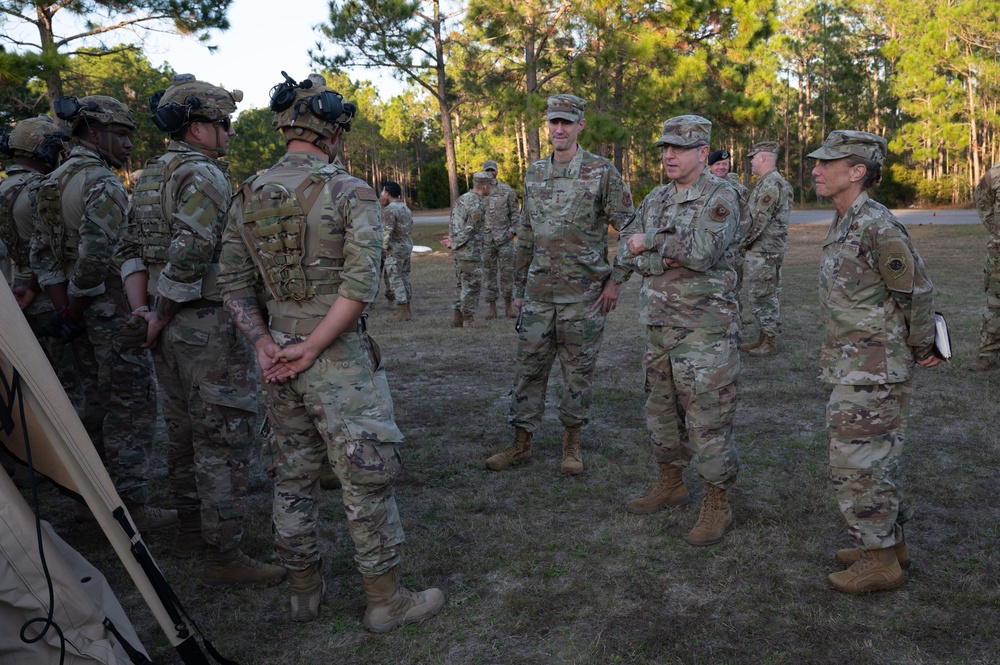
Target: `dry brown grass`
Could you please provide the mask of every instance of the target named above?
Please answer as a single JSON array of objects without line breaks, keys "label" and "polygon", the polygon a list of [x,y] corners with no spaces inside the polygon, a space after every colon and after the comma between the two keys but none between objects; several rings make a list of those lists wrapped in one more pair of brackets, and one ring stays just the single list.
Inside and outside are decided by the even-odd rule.
[{"label": "dry brown grass", "polygon": [[[825,227],[793,227],[784,274],[785,331],[777,358],[748,360],[743,369],[737,425],[743,474],[731,497],[737,525],[723,544],[709,549],[690,548],[682,539],[697,515],[697,504],[643,518],[627,514],[622,503],[652,482],[653,467],[645,433],[639,367],[644,333],[636,321],[637,280],[625,286],[622,305],[609,319],[596,382],[592,423],[584,430],[586,474],[571,479],[558,474],[560,425],[552,407],[537,437],[535,460],[515,470],[494,474],[483,469],[484,457],[510,441],[506,413],[516,343],[512,322],[503,319],[476,331],[450,329],[453,265],[444,252],[414,259],[414,322],[390,325],[382,302],[371,317],[371,331],[383,349],[400,425],[408,440],[401,449],[408,467],[397,494],[408,538],[404,579],[411,587],[440,586],[450,602],[436,619],[380,637],[360,628],[364,599],[337,494],[324,494],[322,544],[329,593],[319,620],[303,626],[287,622],[287,585],[261,591],[207,591],[196,586],[199,565],[169,558],[170,534],[146,538],[173,586],[222,653],[245,664],[394,663],[995,663],[1000,646],[997,544],[998,376],[964,372],[977,344],[985,232],[979,227],[919,227],[911,230],[938,289],[938,308],[950,316],[959,360],[944,369],[919,373],[905,454],[907,495],[918,513],[907,534],[914,562],[907,584],[895,592],[855,599],[827,589],[825,575],[835,569],[831,552],[847,543],[827,482],[823,413],[828,387],[815,380],[821,332],[815,275]],[[72,525],[61,503],[50,518],[85,555],[106,570],[158,663],[175,658],[100,537]],[[269,491],[259,472],[254,483],[244,550],[256,556],[270,555]],[[435,246],[443,227],[419,225],[417,243]],[[556,369],[550,389],[550,405],[562,390]]]}]

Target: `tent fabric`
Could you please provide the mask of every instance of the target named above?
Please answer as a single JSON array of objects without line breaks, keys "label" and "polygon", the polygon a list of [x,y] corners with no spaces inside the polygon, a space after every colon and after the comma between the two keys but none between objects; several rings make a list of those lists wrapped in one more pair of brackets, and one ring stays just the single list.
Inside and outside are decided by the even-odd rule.
[{"label": "tent fabric", "polygon": [[[33,665],[59,662],[60,640],[57,632],[51,626],[41,640],[28,644],[20,639],[21,626],[30,619],[46,617],[49,600],[48,585],[39,552],[34,514],[7,474],[0,471],[0,626],[0,663],[7,665]],[[103,624],[107,616],[125,640],[145,654],[134,629],[103,575],[83,557],[58,536],[47,522],[43,522],[42,538],[45,559],[54,589],[55,604],[53,620],[65,637],[66,665],[128,665],[132,662],[115,637]],[[44,626],[44,622],[37,622],[25,631],[30,638],[38,635]]]}]

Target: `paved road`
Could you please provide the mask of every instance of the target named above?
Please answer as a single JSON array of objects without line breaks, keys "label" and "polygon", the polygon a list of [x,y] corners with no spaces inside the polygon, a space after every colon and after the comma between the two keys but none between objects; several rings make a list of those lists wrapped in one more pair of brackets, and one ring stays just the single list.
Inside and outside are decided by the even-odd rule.
[{"label": "paved road", "polygon": [[[906,225],[932,224],[979,224],[980,220],[974,209],[899,209],[891,211]],[[832,209],[825,210],[792,210],[790,224],[828,224],[832,221],[834,214]],[[418,211],[414,215],[414,223],[447,223],[449,219],[449,214],[447,210]]]}]

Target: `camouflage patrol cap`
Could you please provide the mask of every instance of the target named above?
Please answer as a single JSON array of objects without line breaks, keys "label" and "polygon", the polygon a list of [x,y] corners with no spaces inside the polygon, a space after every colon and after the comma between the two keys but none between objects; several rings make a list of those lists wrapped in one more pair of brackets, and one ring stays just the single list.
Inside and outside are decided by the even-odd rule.
[{"label": "camouflage patrol cap", "polygon": [[572,122],[576,122],[583,118],[586,101],[574,95],[568,94],[558,94],[549,97],[547,101],[547,120],[560,119],[568,120]]},{"label": "camouflage patrol cap", "polygon": [[491,174],[485,171],[478,171],[473,174],[473,180],[474,186],[485,185],[483,184],[490,185],[497,183],[495,177]]},{"label": "camouflage patrol cap", "polygon": [[232,115],[236,110],[236,104],[244,98],[241,90],[228,91],[223,88],[198,80],[191,74],[178,74],[173,77],[170,87],[158,93],[159,98],[155,109],[163,109],[173,105],[185,111],[188,118],[203,118],[210,121],[215,121]]},{"label": "camouflage patrol cap", "polygon": [[751,150],[748,154],[748,157],[752,157],[760,152],[773,153],[777,155],[779,152],[780,147],[778,142],[774,141],[765,141],[754,143]]},{"label": "camouflage patrol cap", "polygon": [[828,136],[821,146],[806,156],[819,160],[835,160],[850,156],[855,156],[863,158],[880,165],[884,163],[887,152],[887,141],[883,138],[871,133],[852,130],[834,130]]},{"label": "camouflage patrol cap", "polygon": [[10,132],[5,141],[0,142],[0,151],[5,152],[13,156],[25,157],[38,160],[53,166],[57,163],[60,153],[65,145],[70,139],[55,123],[49,116],[45,115],[38,116],[20,121]]},{"label": "camouflage patrol cap", "polygon": [[482,166],[482,171],[490,171],[488,170],[498,171],[498,166],[496,161],[489,159],[484,162]]},{"label": "camouflage patrol cap", "polygon": [[662,125],[662,135],[656,142],[657,146],[696,147],[710,144],[712,122],[698,115],[681,115],[667,120]]}]

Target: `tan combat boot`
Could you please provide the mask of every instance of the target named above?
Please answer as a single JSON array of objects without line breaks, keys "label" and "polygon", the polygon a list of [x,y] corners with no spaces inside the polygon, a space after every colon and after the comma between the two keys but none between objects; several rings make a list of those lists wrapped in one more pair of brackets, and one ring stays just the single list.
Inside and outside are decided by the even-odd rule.
[{"label": "tan combat boot", "polygon": [[196,510],[179,510],[178,515],[178,529],[174,544],[171,552],[172,556],[183,559],[188,559],[196,557],[205,551],[207,547],[202,535],[200,511]]},{"label": "tan combat boot", "polygon": [[581,427],[565,427],[562,447],[562,457],[561,472],[570,475],[577,475],[583,472],[583,467],[580,436],[581,432]]},{"label": "tan combat boot", "polygon": [[489,469],[497,471],[505,469],[513,463],[517,462],[526,461],[531,458],[531,447],[532,433],[520,427],[515,427],[515,433],[512,445],[500,452],[490,457],[486,461],[486,465]]},{"label": "tan combat boot", "polygon": [[474,320],[474,316],[471,314],[467,315],[463,315],[462,327],[466,329],[478,329],[487,327],[487,324],[480,322]]},{"label": "tan combat boot", "polygon": [[828,575],[828,582],[832,588],[845,593],[856,595],[897,588],[903,584],[905,577],[901,569],[893,547],[880,549],[863,551],[859,559],[848,569]]},{"label": "tan combat boot", "polygon": [[379,576],[363,578],[368,604],[364,617],[363,624],[366,629],[378,633],[388,632],[400,626],[425,620],[435,615],[444,607],[446,600],[444,595],[438,588],[430,588],[420,592],[411,591],[399,584],[399,570],[398,566]]},{"label": "tan combat boot", "polygon": [[776,337],[771,335],[762,335],[761,339],[758,345],[748,350],[748,355],[754,357],[761,357],[773,355],[777,353],[777,344]]},{"label": "tan combat boot", "polygon": [[307,622],[318,618],[320,605],[326,592],[326,585],[321,573],[321,562],[317,562],[310,565],[304,570],[288,570],[288,576],[292,592],[290,597],[291,611],[291,620],[298,622]]},{"label": "tan combat boot", "polygon": [[396,311],[393,316],[389,318],[389,321],[397,322],[404,321],[408,321],[412,319],[412,316],[410,308],[410,304],[407,302],[398,304]]},{"label": "tan combat boot", "polygon": [[732,512],[728,504],[725,490],[709,483],[704,483],[705,492],[698,520],[686,538],[687,542],[694,546],[709,546],[721,542],[732,525],[733,519]]},{"label": "tan combat boot", "polygon": [[[896,543],[892,548],[894,551],[900,567],[904,569],[909,568],[911,563],[902,526],[898,524],[895,525],[896,535]],[[852,565],[860,559],[863,551],[859,548],[846,548],[838,550],[835,554],[835,559],[837,563],[844,565]]]},{"label": "tan combat boot", "polygon": [[177,511],[158,508],[142,504],[125,504],[137,529],[141,532],[149,532],[163,530],[176,525],[178,521]]},{"label": "tan combat boot", "polygon": [[756,348],[762,344],[764,340],[765,335],[761,332],[756,340],[749,341],[740,344],[740,350],[748,352],[749,351]]},{"label": "tan combat boot", "polygon": [[201,586],[226,588],[242,586],[268,586],[278,583],[284,578],[286,571],[285,567],[263,563],[250,558],[238,548],[223,552],[216,546],[209,545],[207,557],[203,568]]},{"label": "tan combat boot", "polygon": [[463,327],[463,321],[464,317],[460,309],[453,309],[453,316],[451,326],[455,328],[459,328]]},{"label": "tan combat boot", "polygon": [[631,513],[641,515],[654,513],[666,507],[679,507],[687,504],[691,501],[688,490],[683,478],[683,469],[679,466],[664,462],[659,462],[659,477],[651,489],[644,495],[634,498],[626,503],[626,510]]},{"label": "tan combat boot", "polygon": [[505,299],[505,315],[507,318],[516,319],[518,315],[517,311],[513,308],[511,299]]},{"label": "tan combat boot", "polygon": [[493,301],[488,303],[488,311],[485,317],[486,320],[494,320],[497,316],[497,310],[496,303],[497,302]]},{"label": "tan combat boot", "polygon": [[997,357],[993,355],[979,355],[975,362],[965,368],[970,372],[982,372],[991,370],[997,368],[999,363]]}]

